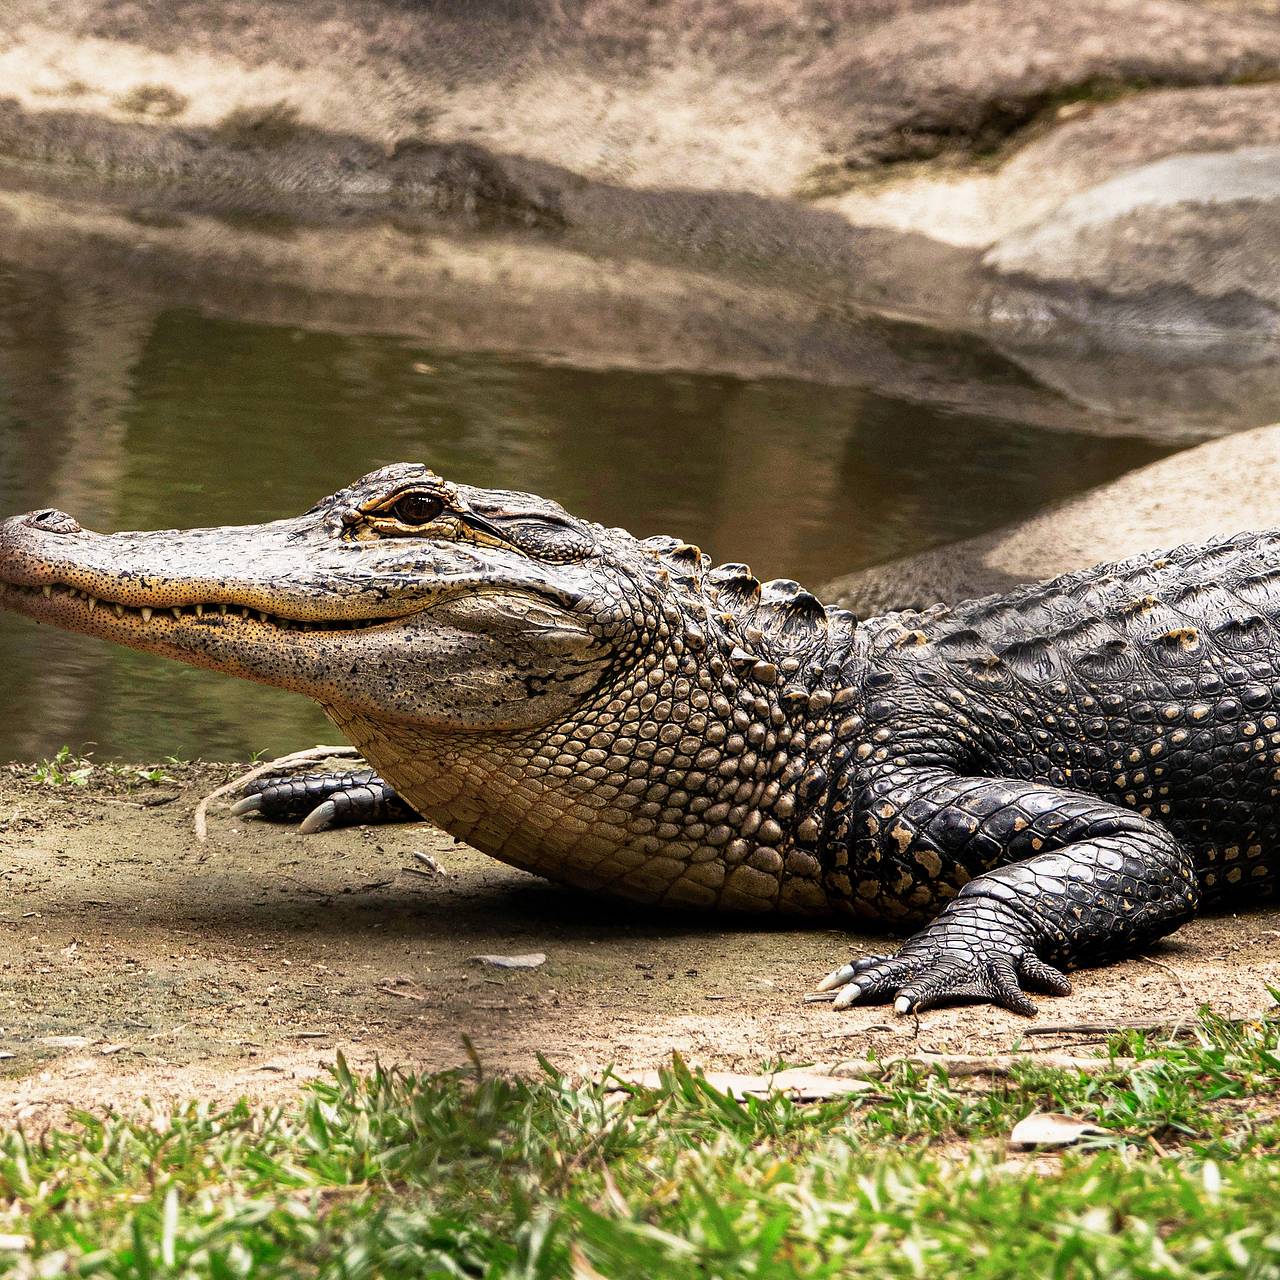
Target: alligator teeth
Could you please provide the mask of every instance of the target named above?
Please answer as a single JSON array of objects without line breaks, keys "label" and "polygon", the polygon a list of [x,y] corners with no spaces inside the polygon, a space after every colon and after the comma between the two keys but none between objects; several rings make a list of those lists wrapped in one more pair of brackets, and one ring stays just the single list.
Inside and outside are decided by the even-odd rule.
[{"label": "alligator teeth", "polygon": [[203,604],[197,603],[194,607],[195,613],[197,617],[203,617]]},{"label": "alligator teeth", "polygon": [[262,622],[267,622],[269,617],[268,613],[264,611],[259,611],[259,617]]},{"label": "alligator teeth", "polygon": [[222,603],[218,605],[219,614],[223,616],[227,615],[228,608],[227,603]]},{"label": "alligator teeth", "polygon": [[51,585],[46,585],[42,587],[42,593],[46,599],[51,598],[53,593],[53,589]]},{"label": "alligator teeth", "polygon": [[87,599],[89,611],[94,611],[98,606],[99,602],[97,598],[88,595]]},{"label": "alligator teeth", "polygon": [[177,606],[171,608],[170,612],[176,620],[181,620],[182,616],[182,610]]},{"label": "alligator teeth", "polygon": [[113,609],[117,618],[124,618],[125,609],[123,605],[119,603],[114,603]]},{"label": "alligator teeth", "polygon": [[153,611],[151,607],[143,606],[140,611],[144,622],[150,622]]},{"label": "alligator teeth", "polygon": [[242,607],[241,612],[243,618],[247,620],[251,615],[250,610],[246,607]]}]

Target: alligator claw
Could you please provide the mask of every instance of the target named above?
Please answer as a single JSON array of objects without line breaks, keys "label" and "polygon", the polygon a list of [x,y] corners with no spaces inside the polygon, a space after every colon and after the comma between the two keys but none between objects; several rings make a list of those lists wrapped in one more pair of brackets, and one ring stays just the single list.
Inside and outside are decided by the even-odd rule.
[{"label": "alligator claw", "polygon": [[[855,965],[846,965],[823,980],[840,987],[833,1004],[836,1009],[846,1009],[861,999],[882,1000],[892,996],[895,1013],[920,1012],[949,1001],[986,1001],[1030,1017],[1037,1011],[1034,1002],[1024,993],[1023,984],[1056,995],[1070,994],[1071,984],[1067,976],[1030,953],[1019,956],[982,957],[971,953],[937,953],[930,955],[918,952],[914,956],[901,953],[893,959],[863,970],[853,982]],[[835,983],[836,976],[848,973],[849,978]]]},{"label": "alligator claw", "polygon": [[392,788],[369,768],[338,773],[319,773],[302,775],[280,774],[262,777],[249,784],[231,810],[234,816],[253,816],[270,821],[298,822],[300,834],[311,834],[335,826],[369,823],[417,821],[420,817]]},{"label": "alligator claw", "polygon": [[818,991],[837,991],[832,1007],[843,1010],[860,1001],[892,1001],[897,1013],[919,1012],[949,1001],[987,1001],[1023,1015],[1034,1015],[1036,1007],[1023,988],[1059,995],[1070,994],[1071,983],[1064,973],[1035,955],[1025,926],[1013,911],[1001,904],[975,899],[958,905],[913,937],[892,957],[870,956],[835,969],[818,984]]},{"label": "alligator claw", "polygon": [[843,986],[855,976],[856,970],[854,964],[847,964],[830,972],[818,983],[815,989],[818,992],[826,992]]},{"label": "alligator claw", "polygon": [[299,833],[305,835],[312,834],[328,828],[333,824],[337,814],[337,807],[334,800],[330,799],[315,807],[302,821],[299,826]]}]

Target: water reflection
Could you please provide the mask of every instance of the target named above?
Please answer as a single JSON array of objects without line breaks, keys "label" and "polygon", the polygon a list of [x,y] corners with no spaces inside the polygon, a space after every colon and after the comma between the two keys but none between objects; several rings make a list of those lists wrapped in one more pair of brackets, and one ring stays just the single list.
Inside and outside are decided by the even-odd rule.
[{"label": "water reflection", "polygon": [[[676,532],[722,559],[746,559],[760,572],[816,584],[840,572],[990,528],[1169,452],[1150,441],[1052,431],[895,399],[865,390],[790,381],[580,369],[516,359],[428,350],[408,340],[245,324],[189,311],[156,309],[140,299],[50,276],[0,267],[0,513],[61,505],[95,528],[139,528],[250,522],[304,510],[319,496],[384,462],[417,458],[472,484],[535,489],[594,519],[645,533]],[[7,673],[0,758],[29,758],[90,740],[103,758],[239,757],[332,736],[317,711],[303,699],[59,633],[0,615],[0,666]]]}]

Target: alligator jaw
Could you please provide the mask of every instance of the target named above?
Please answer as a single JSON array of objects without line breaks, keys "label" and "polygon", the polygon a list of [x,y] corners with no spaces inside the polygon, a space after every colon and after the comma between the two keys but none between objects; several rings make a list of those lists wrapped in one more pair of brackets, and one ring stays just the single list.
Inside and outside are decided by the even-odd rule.
[{"label": "alligator jaw", "polygon": [[32,619],[187,663],[306,692],[328,689],[322,674],[339,670],[345,652],[405,626],[433,602],[431,587],[408,594],[361,590],[357,578],[344,583],[337,569],[307,577],[308,564],[328,553],[333,541],[315,521],[298,520],[216,529],[101,535],[82,529],[72,516],[46,510],[0,522],[0,606]]},{"label": "alligator jaw", "polygon": [[121,643],[131,643],[131,637],[153,636],[160,643],[185,628],[218,629],[243,626],[281,631],[337,631],[383,626],[399,622],[406,615],[350,619],[302,619],[276,614],[225,601],[198,601],[173,605],[168,599],[151,604],[129,603],[98,596],[65,582],[47,583],[39,586],[0,581],[0,606],[67,629],[95,635]]}]

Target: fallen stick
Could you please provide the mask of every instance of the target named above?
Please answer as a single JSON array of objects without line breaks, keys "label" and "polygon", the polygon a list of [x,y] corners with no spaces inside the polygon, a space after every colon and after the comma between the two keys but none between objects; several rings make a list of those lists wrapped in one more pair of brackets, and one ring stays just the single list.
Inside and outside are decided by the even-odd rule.
[{"label": "fallen stick", "polygon": [[1076,1034],[1103,1036],[1117,1034],[1128,1031],[1151,1032],[1167,1031],[1174,1035],[1187,1033],[1190,1029],[1191,1018],[1170,1020],[1105,1023],[1086,1023],[1052,1024],[1033,1026],[1020,1030],[1019,1034],[1025,1036]]},{"label": "fallen stick", "polygon": [[872,1061],[853,1060],[831,1066],[830,1074],[835,1077],[877,1081],[897,1066],[906,1065],[927,1069],[940,1068],[953,1077],[988,1075],[1004,1076],[1010,1074],[1016,1065],[1028,1063],[1038,1066],[1077,1071],[1087,1074],[1098,1074],[1125,1069],[1134,1059],[1079,1057],[1053,1054],[1032,1056],[1021,1054],[971,1055],[923,1052]]},{"label": "fallen stick", "polygon": [[[762,1097],[774,1093],[786,1093],[797,1101],[820,1101],[849,1096],[867,1097],[868,1084],[863,1080],[849,1076],[837,1077],[819,1069],[793,1068],[770,1074],[748,1074],[732,1072],[705,1072],[703,1078],[715,1089],[739,1100],[754,1096]],[[609,1092],[619,1092],[634,1088],[656,1089],[662,1086],[662,1073],[655,1070],[624,1073],[610,1072],[604,1084]]]},{"label": "fallen stick", "polygon": [[1146,956],[1140,956],[1135,958],[1140,962],[1167,972],[1174,978],[1183,996],[1189,998],[1190,994],[1183,978],[1172,966],[1162,961]]},{"label": "fallen stick", "polygon": [[336,757],[347,758],[358,758],[360,754],[357,749],[348,745],[336,746],[319,746],[296,752],[262,763],[206,795],[197,806],[194,816],[195,835],[199,842],[207,841],[207,809],[211,802],[240,788],[259,777],[274,770],[288,769],[298,765],[317,762]]}]

